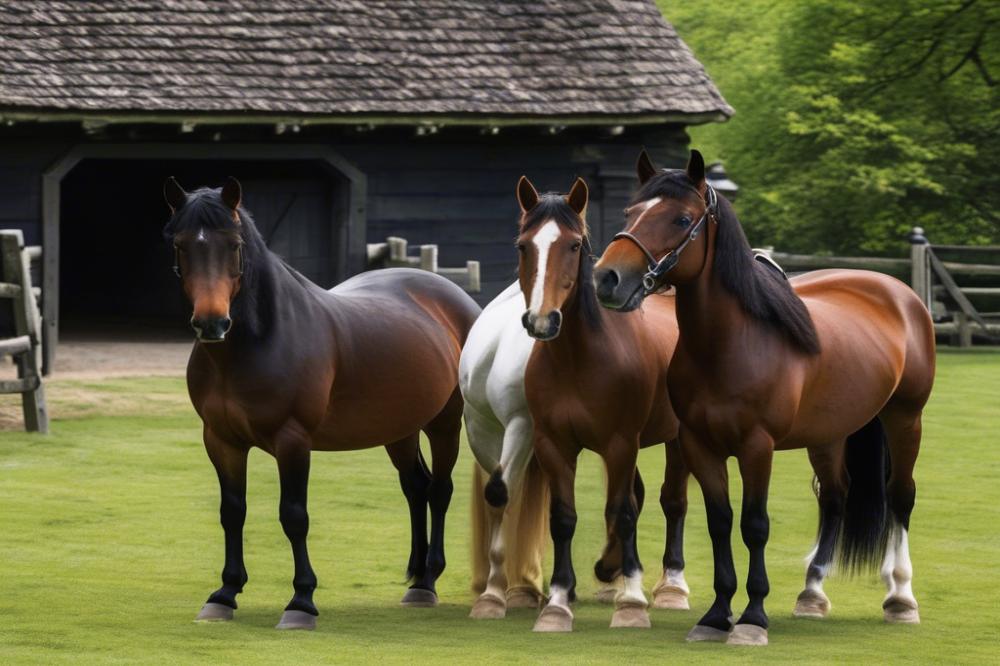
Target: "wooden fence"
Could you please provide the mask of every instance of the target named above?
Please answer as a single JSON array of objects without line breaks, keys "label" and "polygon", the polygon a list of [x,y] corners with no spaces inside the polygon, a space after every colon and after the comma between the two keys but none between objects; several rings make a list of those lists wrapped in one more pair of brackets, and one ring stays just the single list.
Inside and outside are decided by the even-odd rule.
[{"label": "wooden fence", "polygon": [[[918,226],[908,236],[911,246],[910,258],[864,257],[848,257],[792,254],[775,251],[770,248],[763,249],[789,273],[828,268],[847,268],[871,270],[892,275],[910,284],[932,314],[937,332],[950,337],[952,344],[964,347],[972,346],[974,332],[985,342],[1000,343],[1000,246],[932,245]],[[965,257],[977,257],[977,261],[961,260]]]},{"label": "wooden fence", "polygon": [[42,363],[42,324],[38,306],[39,291],[31,285],[31,260],[41,258],[41,248],[24,245],[22,232],[18,230],[0,230],[0,301],[9,301],[11,315],[11,337],[0,337],[0,358],[10,355],[17,366],[17,379],[0,381],[0,393],[21,393],[25,426],[28,431],[48,432],[49,422],[41,375]]},{"label": "wooden fence", "polygon": [[465,267],[443,267],[438,264],[438,246],[431,244],[419,245],[418,256],[409,256],[408,242],[405,238],[395,237],[388,237],[385,243],[367,244],[368,268],[399,267],[409,267],[418,268],[439,274],[457,284],[470,293],[477,293],[481,291],[480,261],[468,260]]}]

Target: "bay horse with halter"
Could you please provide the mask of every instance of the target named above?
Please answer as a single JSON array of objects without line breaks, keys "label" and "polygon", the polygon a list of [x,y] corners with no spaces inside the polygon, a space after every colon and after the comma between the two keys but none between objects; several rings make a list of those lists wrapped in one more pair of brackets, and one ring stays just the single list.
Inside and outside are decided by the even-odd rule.
[{"label": "bay horse with halter", "polygon": [[522,213],[517,246],[520,254],[519,280],[527,308],[521,320],[528,333],[537,339],[525,369],[524,387],[533,425],[533,451],[548,480],[551,493],[550,530],[554,545],[554,565],[549,600],[536,621],[535,632],[571,631],[576,580],[571,557],[571,546],[576,524],[574,487],[577,456],[584,447],[601,455],[607,471],[607,544],[594,569],[597,580],[608,583],[622,576],[623,586],[617,593],[611,627],[650,627],[636,540],[636,524],[645,494],[635,466],[639,447],[667,441],[667,468],[660,500],[667,515],[667,541],[663,575],[657,588],[687,605],[687,588],[683,578],[682,535],[688,473],[676,442],[678,425],[666,392],[665,375],[677,336],[673,297],[657,296],[649,299],[641,311],[625,315],[612,313],[599,307],[591,278],[590,240],[585,221],[588,191],[583,179],[577,179],[569,194],[539,194],[524,176],[516,189]]},{"label": "bay horse with halter", "polygon": [[[480,308],[460,288],[436,274],[406,268],[362,273],[329,291],[316,286],[268,250],[249,213],[241,205],[242,187],[231,177],[221,189],[202,188],[188,194],[172,177],[164,185],[165,198],[173,214],[163,232],[174,248],[175,270],[193,309],[191,324],[197,335],[187,369],[188,394],[203,423],[204,445],[218,475],[221,494],[220,516],[225,535],[225,558],[221,587],[212,593],[196,619],[204,621],[232,620],[237,597],[248,579],[243,560],[247,458],[250,447],[257,446],[276,458],[280,482],[280,522],[291,545],[294,562],[293,595],[277,628],[312,629],[318,612],[312,598],[317,582],[307,551],[307,492],[311,451],[345,451],[385,445],[409,505],[412,534],[407,575],[414,582],[402,600],[407,605],[435,605],[435,582],[445,567],[444,523],[453,488],[451,473],[458,454],[462,408],[457,376],[460,350]],[[433,461],[429,470],[419,448],[420,430],[428,436]],[[427,527],[428,506],[431,518],[429,542]]]},{"label": "bay horse with halter", "polygon": [[[763,604],[769,588],[764,559],[769,527],[767,501],[773,451],[805,447],[819,483],[820,526],[816,545],[809,557],[805,587],[795,606],[796,616],[825,617],[831,605],[821,586],[839,550],[841,564],[851,569],[880,565],[888,592],[882,605],[886,622],[919,622],[907,537],[915,496],[913,472],[921,437],[921,414],[931,392],[935,367],[935,342],[931,318],[919,298],[903,282],[879,273],[851,270],[821,270],[788,280],[777,269],[755,259],[731,205],[706,183],[704,160],[693,150],[686,170],[656,170],[644,151],[637,162],[640,188],[627,212],[627,231],[617,235],[593,271],[598,298],[605,307],[628,312],[667,284],[675,286],[680,337],[667,375],[671,401],[681,422],[680,437],[684,458],[703,489],[714,556],[716,600],[688,636],[689,640],[717,640],[737,644],[767,644],[768,619]],[[737,586],[730,543],[733,515],[729,501],[726,459],[735,455],[743,481],[741,532],[750,555],[747,608],[732,626],[730,603]]]}]

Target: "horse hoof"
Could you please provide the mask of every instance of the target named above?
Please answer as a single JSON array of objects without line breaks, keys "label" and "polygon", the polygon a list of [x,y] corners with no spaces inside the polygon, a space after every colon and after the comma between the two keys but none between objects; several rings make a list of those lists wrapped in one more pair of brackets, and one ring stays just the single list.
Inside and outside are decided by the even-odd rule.
[{"label": "horse hoof", "polygon": [[595,594],[596,599],[598,603],[607,604],[613,604],[617,595],[618,591],[616,587],[610,584],[603,584],[597,591]]},{"label": "horse hoof", "polygon": [[541,612],[533,628],[534,632],[544,633],[565,632],[571,632],[573,625],[573,618],[572,614],[568,609],[558,606],[546,606]]},{"label": "horse hoof", "polygon": [[625,606],[614,611],[610,626],[612,628],[650,628],[651,624],[648,612],[644,607],[636,606]]},{"label": "horse hoof", "polygon": [[884,618],[885,622],[897,624],[920,624],[919,612],[914,601],[895,598],[886,600],[883,604]]},{"label": "horse hoof", "polygon": [[477,599],[470,612],[470,618],[479,620],[488,619],[501,619],[505,617],[506,613],[506,606],[503,601],[494,595],[484,593]]},{"label": "horse hoof", "polygon": [[814,590],[806,589],[798,596],[793,613],[794,617],[821,619],[826,617],[830,610],[831,606],[829,599],[823,592]]},{"label": "horse hoof", "polygon": [[276,626],[276,629],[283,630],[315,630],[316,626],[316,616],[310,614],[303,611],[293,610],[285,610],[280,621]]},{"label": "horse hoof", "polygon": [[751,624],[735,624],[726,641],[728,645],[751,646],[764,646],[768,644],[768,633],[767,629]]},{"label": "horse hoof", "polygon": [[686,637],[686,641],[691,642],[725,642],[729,636],[729,632],[700,624],[694,626],[688,633]]},{"label": "horse hoof", "polygon": [[687,591],[677,586],[665,586],[653,591],[653,607],[659,609],[686,610],[690,609]]},{"label": "horse hoof", "polygon": [[401,605],[407,607],[429,608],[437,606],[438,600],[436,593],[430,590],[419,588],[409,588],[401,601]]},{"label": "horse hoof", "polygon": [[195,619],[195,622],[220,622],[233,620],[234,616],[234,609],[223,604],[209,602],[204,605]]},{"label": "horse hoof", "polygon": [[532,589],[520,587],[511,589],[507,593],[506,608],[526,608],[537,609],[540,603],[541,595]]}]

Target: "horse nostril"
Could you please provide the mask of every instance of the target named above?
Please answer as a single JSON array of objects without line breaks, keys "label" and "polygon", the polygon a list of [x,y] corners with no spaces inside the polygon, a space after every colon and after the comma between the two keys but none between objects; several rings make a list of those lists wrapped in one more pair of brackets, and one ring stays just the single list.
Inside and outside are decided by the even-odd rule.
[{"label": "horse nostril", "polygon": [[523,326],[526,330],[531,330],[531,323],[530,311],[525,311],[521,318],[521,322]]},{"label": "horse nostril", "polygon": [[220,320],[221,329],[223,329],[223,333],[228,333],[230,330],[232,325],[232,321],[230,317],[225,317]]},{"label": "horse nostril", "polygon": [[602,278],[602,282],[610,289],[616,288],[620,283],[620,275],[613,269],[609,269]]}]

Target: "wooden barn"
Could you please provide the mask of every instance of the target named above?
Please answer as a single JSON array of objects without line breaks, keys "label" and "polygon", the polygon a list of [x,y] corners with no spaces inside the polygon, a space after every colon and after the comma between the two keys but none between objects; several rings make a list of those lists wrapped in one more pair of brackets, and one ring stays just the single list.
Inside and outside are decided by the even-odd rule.
[{"label": "wooden barn", "polygon": [[639,147],[680,164],[687,152],[686,125],[724,121],[733,111],[652,0],[297,0],[244,0],[223,6],[193,0],[49,2],[26,0],[0,4],[0,228],[22,228],[28,243],[42,245],[43,318],[50,354],[59,334],[93,326],[137,336],[154,329],[184,327],[184,307],[160,232],[168,214],[160,193],[164,178],[173,174],[185,187],[216,186],[229,174],[243,181],[246,202],[271,246],[313,280],[328,287],[365,267],[366,244],[397,234],[414,244],[437,243],[446,266],[481,261],[484,303],[514,278],[517,209],[513,194],[517,177],[527,173],[539,188],[565,191],[578,174],[592,187],[589,219],[597,248],[619,229]]}]

